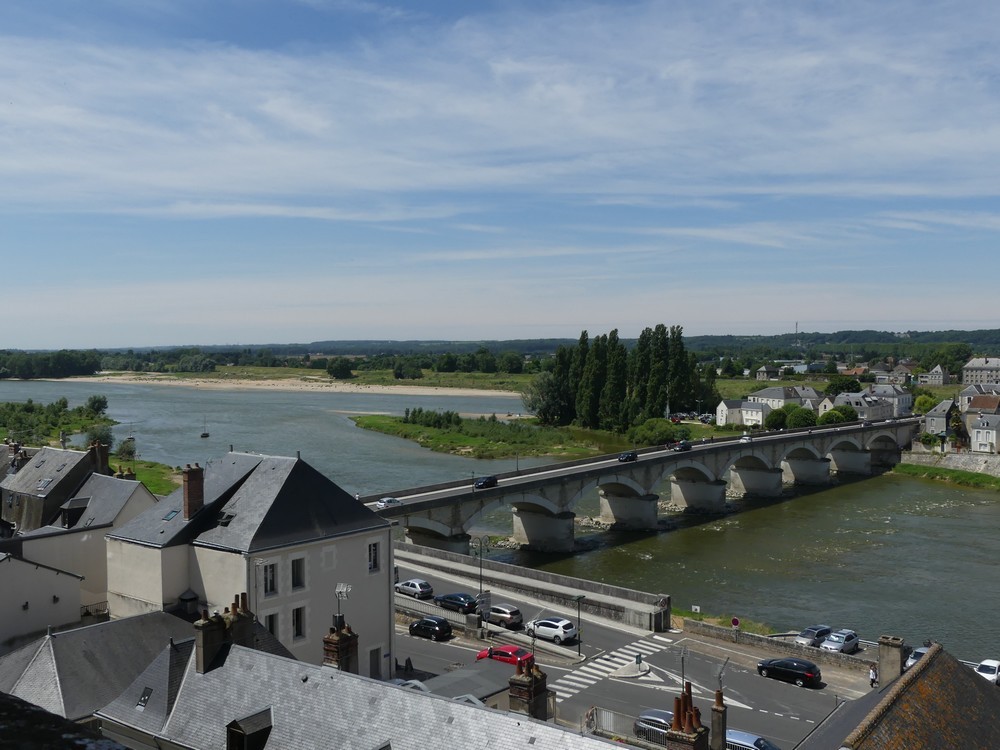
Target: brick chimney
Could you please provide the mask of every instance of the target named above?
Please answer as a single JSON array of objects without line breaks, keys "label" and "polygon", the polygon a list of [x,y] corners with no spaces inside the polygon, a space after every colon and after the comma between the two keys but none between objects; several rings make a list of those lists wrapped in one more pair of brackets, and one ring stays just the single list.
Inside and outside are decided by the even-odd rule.
[{"label": "brick chimney", "polygon": [[196,463],[193,468],[189,463],[183,470],[183,518],[188,521],[204,506],[204,470]]},{"label": "brick chimney", "polygon": [[99,440],[94,440],[88,447],[88,451],[90,455],[92,468],[94,473],[105,475],[111,475],[109,464],[109,446],[101,443]]},{"label": "brick chimney", "polygon": [[202,613],[200,619],[194,623],[196,647],[196,669],[198,674],[203,674],[210,670],[213,661],[226,642],[226,623],[222,616],[216,613],[210,617],[206,608]]},{"label": "brick chimney", "polygon": [[902,673],[905,660],[904,655],[904,639],[896,636],[882,635],[878,641],[878,672],[880,684],[887,684],[899,677]]},{"label": "brick chimney", "polygon": [[254,647],[254,619],[248,608],[246,591],[236,597],[224,615],[227,625],[227,640],[233,644],[250,648]]},{"label": "brick chimney", "polygon": [[516,673],[509,678],[509,711],[526,714],[538,720],[547,721],[549,717],[549,696],[550,692],[547,688],[547,675],[541,671],[535,662],[531,659],[526,666],[520,660],[516,664]]},{"label": "brick chimney", "polygon": [[680,697],[675,697],[675,707],[673,724],[666,734],[666,747],[670,750],[709,750],[709,729],[701,724],[700,709],[694,707],[691,692],[691,682],[686,682]]},{"label": "brick chimney", "polygon": [[715,692],[715,702],[712,707],[712,715],[710,745],[710,750],[726,750],[727,708],[723,699],[723,691],[720,689]]},{"label": "brick chimney", "polygon": [[323,665],[332,667],[338,670],[355,674],[359,674],[358,655],[358,643],[359,637],[346,623],[345,616],[339,613],[334,615],[333,624],[328,635],[323,637]]}]

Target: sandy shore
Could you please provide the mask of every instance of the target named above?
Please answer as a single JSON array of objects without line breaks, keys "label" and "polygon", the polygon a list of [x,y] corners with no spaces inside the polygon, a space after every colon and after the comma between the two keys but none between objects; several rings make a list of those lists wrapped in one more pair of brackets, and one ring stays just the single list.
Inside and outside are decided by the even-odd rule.
[{"label": "sandy shore", "polygon": [[184,387],[208,390],[258,390],[312,392],[389,394],[421,396],[425,395],[466,397],[487,396],[520,399],[520,394],[508,391],[409,385],[367,385],[316,378],[261,380],[248,380],[236,378],[203,379],[199,378],[179,378],[152,373],[104,375],[71,378],[75,382],[112,383],[134,383],[172,387]]}]

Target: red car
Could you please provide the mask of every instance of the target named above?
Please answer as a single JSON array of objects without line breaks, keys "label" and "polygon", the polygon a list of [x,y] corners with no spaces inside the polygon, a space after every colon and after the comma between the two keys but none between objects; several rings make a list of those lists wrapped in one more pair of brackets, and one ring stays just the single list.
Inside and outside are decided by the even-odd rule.
[{"label": "red car", "polygon": [[523,665],[530,664],[534,659],[534,655],[528,650],[512,644],[495,647],[490,647],[479,652],[477,656],[477,661],[483,659],[489,658],[511,664],[516,664],[519,662]]}]

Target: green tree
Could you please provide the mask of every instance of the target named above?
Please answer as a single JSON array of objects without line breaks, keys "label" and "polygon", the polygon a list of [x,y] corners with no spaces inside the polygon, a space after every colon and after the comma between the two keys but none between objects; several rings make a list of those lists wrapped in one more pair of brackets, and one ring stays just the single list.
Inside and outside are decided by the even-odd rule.
[{"label": "green tree", "polygon": [[668,418],[651,418],[632,428],[628,433],[628,437],[633,444],[642,446],[665,445],[676,441],[689,439],[691,435],[690,427],[685,425],[672,424]]},{"label": "green tree", "polygon": [[787,427],[792,429],[816,426],[817,418],[815,412],[806,408],[798,408],[789,414],[787,418]]},{"label": "green tree", "polygon": [[630,425],[638,423],[647,406],[648,389],[650,374],[650,361],[652,332],[652,328],[646,327],[641,333],[634,348],[629,355],[628,389],[629,393],[628,414],[628,421]]},{"label": "green tree", "polygon": [[501,353],[497,359],[497,368],[499,372],[515,374],[521,373],[524,368],[524,358],[519,352],[513,351],[506,351]]},{"label": "green tree", "polygon": [[764,427],[768,430],[775,430],[782,429],[786,426],[788,415],[784,409],[773,409],[767,416],[764,421]]},{"label": "green tree", "polygon": [[91,395],[86,402],[86,409],[94,415],[97,416],[103,415],[106,411],[108,406],[108,400],[106,396],[100,395]]},{"label": "green tree", "polygon": [[628,354],[624,345],[619,341],[617,328],[607,336],[606,353],[607,364],[604,385],[601,391],[599,409],[599,421],[601,428],[620,433],[628,427],[628,413],[627,396]]},{"label": "green tree", "polygon": [[653,330],[651,338],[649,378],[647,389],[647,403],[643,413],[644,418],[659,418],[667,416],[667,411],[669,404],[668,382],[669,372],[669,345],[667,329],[664,324],[657,324]]},{"label": "green tree", "polygon": [[858,414],[855,408],[848,404],[841,404],[833,407],[832,411],[835,411],[839,413],[843,416],[845,421],[857,421],[859,418]]},{"label": "green tree", "polygon": [[566,401],[566,392],[555,373],[543,371],[531,380],[522,391],[522,400],[526,409],[535,415],[540,423],[547,426],[558,426],[566,423],[562,421],[568,410],[568,405]]},{"label": "green tree", "polygon": [[607,372],[607,335],[595,337],[587,356],[587,360],[576,396],[576,404],[577,420],[581,426],[595,429],[600,427],[600,400]]},{"label": "green tree", "polygon": [[106,424],[95,424],[87,428],[86,433],[86,440],[88,444],[98,441],[103,445],[107,445],[110,449],[113,444],[112,431],[111,426]]},{"label": "green tree", "polygon": [[824,395],[833,398],[841,393],[855,393],[860,391],[861,387],[860,383],[857,379],[838,375],[829,379],[829,383],[827,387],[824,391]]},{"label": "green tree", "polygon": [[327,371],[330,376],[335,379],[350,379],[354,377],[352,369],[352,359],[345,357],[335,357],[330,359],[327,365]]},{"label": "green tree", "polygon": [[919,395],[914,402],[914,413],[924,415],[936,406],[937,402],[932,396],[926,395]]},{"label": "green tree", "polygon": [[839,424],[846,421],[842,413],[834,409],[831,409],[818,417],[817,421],[817,425]]}]

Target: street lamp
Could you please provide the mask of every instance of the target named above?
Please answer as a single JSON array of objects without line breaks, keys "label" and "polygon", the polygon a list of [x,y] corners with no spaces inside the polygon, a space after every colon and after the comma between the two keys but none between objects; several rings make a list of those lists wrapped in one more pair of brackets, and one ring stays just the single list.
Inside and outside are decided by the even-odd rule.
[{"label": "street lamp", "polygon": [[479,593],[483,594],[483,557],[485,553],[489,551],[489,537],[486,535],[478,537],[473,537],[470,542],[470,546],[474,553],[479,559]]},{"label": "street lamp", "polygon": [[582,632],[581,611],[581,602],[585,597],[584,593],[573,597],[577,605],[578,614],[577,623],[577,637],[578,657],[582,656],[581,655]]}]

